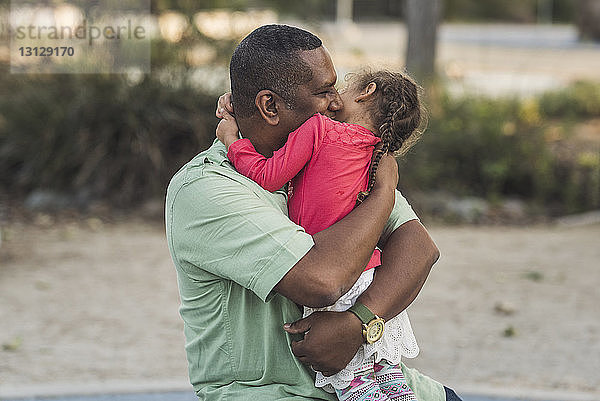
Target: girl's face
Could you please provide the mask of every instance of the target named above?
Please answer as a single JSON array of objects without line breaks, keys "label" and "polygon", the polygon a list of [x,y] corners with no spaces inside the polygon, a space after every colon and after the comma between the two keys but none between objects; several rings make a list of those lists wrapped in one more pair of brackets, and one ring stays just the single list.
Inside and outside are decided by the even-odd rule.
[{"label": "girl's face", "polygon": [[340,110],[336,111],[335,116],[336,120],[349,123],[358,124],[363,120],[365,112],[364,103],[358,102],[356,100],[357,96],[359,96],[361,92],[352,85],[349,85],[339,91],[339,95],[343,103],[344,107]]}]

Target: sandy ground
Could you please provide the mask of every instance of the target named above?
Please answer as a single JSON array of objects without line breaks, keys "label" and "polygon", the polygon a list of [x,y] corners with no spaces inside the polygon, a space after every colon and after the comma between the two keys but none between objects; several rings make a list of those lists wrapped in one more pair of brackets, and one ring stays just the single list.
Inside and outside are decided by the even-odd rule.
[{"label": "sandy ground", "polygon": [[[4,240],[0,249],[0,386],[23,386],[57,382],[90,383],[108,380],[185,380],[187,374],[175,273],[167,249],[161,224],[131,220],[109,224],[93,219],[72,223],[54,224],[51,218],[44,217],[35,224],[13,224],[3,227]],[[421,347],[420,357],[406,362],[439,380],[460,390],[463,386],[480,384],[509,388],[523,387],[594,392],[599,390],[600,352],[599,286],[600,224],[581,227],[433,227],[429,229],[443,254],[420,295],[409,310],[415,332]]]}]

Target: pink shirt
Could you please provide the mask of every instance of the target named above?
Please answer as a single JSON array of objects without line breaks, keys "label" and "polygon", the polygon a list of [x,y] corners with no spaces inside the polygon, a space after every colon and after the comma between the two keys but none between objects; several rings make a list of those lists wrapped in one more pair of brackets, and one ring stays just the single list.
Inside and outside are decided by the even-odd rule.
[{"label": "pink shirt", "polygon": [[[266,158],[257,152],[248,139],[242,139],[235,142],[229,147],[228,156],[238,172],[251,179],[270,192],[282,188],[291,179],[288,203],[289,218],[312,235],[327,228],[348,214],[355,206],[358,193],[367,189],[369,168],[374,148],[380,140],[367,129],[358,125],[338,122],[320,114],[315,114],[298,128],[290,134],[284,146],[275,152],[271,158]],[[380,252],[376,248],[366,268],[371,268],[381,264]]]}]

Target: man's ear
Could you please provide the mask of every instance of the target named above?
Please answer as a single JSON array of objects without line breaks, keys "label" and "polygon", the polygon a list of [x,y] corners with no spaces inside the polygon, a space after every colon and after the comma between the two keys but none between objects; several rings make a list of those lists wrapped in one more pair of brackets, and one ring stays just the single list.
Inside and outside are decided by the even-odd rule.
[{"label": "man's ear", "polygon": [[368,100],[370,100],[371,96],[376,92],[377,88],[377,86],[375,82],[370,82],[361,92],[358,96],[355,97],[354,101],[356,102],[360,102]]},{"label": "man's ear", "polygon": [[269,90],[262,90],[257,93],[255,100],[255,104],[262,118],[270,125],[276,126],[279,122],[279,116],[277,108],[277,95]]}]

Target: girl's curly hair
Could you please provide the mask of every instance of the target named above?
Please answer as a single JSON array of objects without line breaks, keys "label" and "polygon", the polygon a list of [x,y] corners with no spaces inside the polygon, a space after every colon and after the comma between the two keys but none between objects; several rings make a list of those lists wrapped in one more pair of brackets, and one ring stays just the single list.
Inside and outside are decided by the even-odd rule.
[{"label": "girl's curly hair", "polygon": [[368,70],[364,72],[353,74],[349,78],[350,84],[353,88],[361,90],[371,83],[375,83],[376,87],[373,98],[368,105],[373,125],[378,128],[375,134],[381,138],[381,144],[375,152],[371,166],[367,190],[358,194],[358,203],[362,202],[368,195],[373,187],[379,162],[384,155],[389,152],[397,156],[405,154],[408,150],[420,137],[426,120],[426,114],[420,101],[420,95],[421,89],[407,74],[385,70],[372,72]]}]

